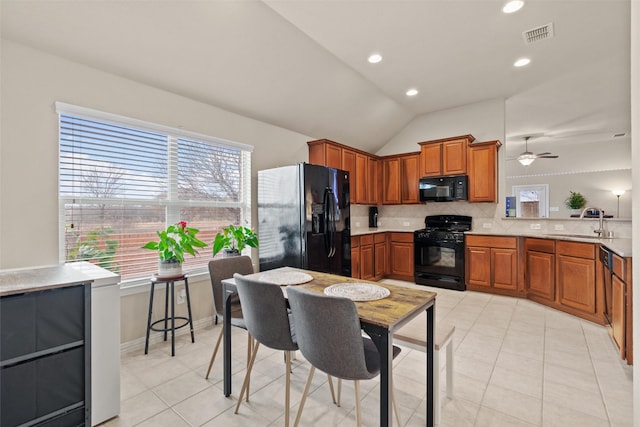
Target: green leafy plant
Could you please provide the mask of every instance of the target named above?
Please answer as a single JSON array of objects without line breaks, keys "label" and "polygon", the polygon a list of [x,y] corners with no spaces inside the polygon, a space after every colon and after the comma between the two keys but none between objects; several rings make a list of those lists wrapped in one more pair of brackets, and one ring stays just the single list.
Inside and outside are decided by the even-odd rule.
[{"label": "green leafy plant", "polygon": [[217,233],[213,243],[213,257],[221,250],[224,249],[230,252],[235,252],[240,253],[248,246],[254,248],[258,247],[258,239],[256,234],[250,228],[239,226],[229,225],[228,227],[224,227],[221,233]]},{"label": "green leafy plant", "polygon": [[193,256],[199,253],[195,248],[207,247],[207,244],[198,239],[196,235],[199,231],[198,229],[187,227],[187,222],[181,221],[178,223],[168,226],[166,230],[156,232],[159,238],[158,242],[152,241],[145,244],[142,248],[158,251],[159,258],[163,261],[177,260],[180,264],[184,262],[184,254],[187,253]]},{"label": "green leafy plant", "polygon": [[565,205],[570,209],[581,209],[585,207],[587,202],[586,198],[582,194],[578,192],[570,191],[570,195],[565,199]]}]

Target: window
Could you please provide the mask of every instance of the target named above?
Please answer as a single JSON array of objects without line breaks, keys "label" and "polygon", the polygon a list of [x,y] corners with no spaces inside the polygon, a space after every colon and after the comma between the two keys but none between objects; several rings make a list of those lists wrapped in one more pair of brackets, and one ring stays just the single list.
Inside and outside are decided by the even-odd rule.
[{"label": "window", "polygon": [[520,185],[512,186],[512,193],[516,198],[516,216],[520,218],[549,218],[549,207],[548,184],[539,184],[537,185]]},{"label": "window", "polygon": [[158,253],[140,248],[147,242],[158,239],[155,232],[181,220],[200,230],[198,237],[210,246],[200,250],[200,256],[185,258],[184,270],[190,272],[205,271],[211,256],[211,244],[216,233],[223,227],[230,224],[251,226],[250,165],[252,147],[73,106],[57,103],[59,118],[59,144],[60,261],[86,260],[120,274],[124,283],[147,278],[157,270]]}]

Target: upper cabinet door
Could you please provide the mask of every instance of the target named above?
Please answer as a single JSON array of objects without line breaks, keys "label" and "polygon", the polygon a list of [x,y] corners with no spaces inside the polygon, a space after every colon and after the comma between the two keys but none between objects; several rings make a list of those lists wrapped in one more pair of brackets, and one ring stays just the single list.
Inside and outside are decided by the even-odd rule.
[{"label": "upper cabinet door", "polygon": [[401,204],[401,184],[400,186],[401,163],[399,158],[396,157],[392,158],[385,158],[383,161],[383,204]]},{"label": "upper cabinet door", "polygon": [[421,148],[421,176],[437,176],[441,175],[441,160],[442,156],[441,153],[442,145],[438,143],[434,144],[423,145]]},{"label": "upper cabinet door", "polygon": [[450,141],[442,143],[442,175],[463,175],[467,173],[467,139],[461,139],[459,140]]},{"label": "upper cabinet door", "polygon": [[468,148],[468,200],[470,203],[479,202],[497,202],[497,161],[498,149],[501,144],[499,140],[472,144]]},{"label": "upper cabinet door", "polygon": [[400,181],[401,187],[401,202],[404,204],[420,203],[418,190],[420,174],[419,173],[420,156],[417,152],[416,154],[401,157],[401,177]]}]

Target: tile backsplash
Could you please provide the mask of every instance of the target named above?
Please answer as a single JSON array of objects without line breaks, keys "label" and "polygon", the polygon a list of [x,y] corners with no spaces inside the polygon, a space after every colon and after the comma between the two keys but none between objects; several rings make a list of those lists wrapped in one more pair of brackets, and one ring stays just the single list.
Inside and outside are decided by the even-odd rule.
[{"label": "tile backsplash", "polygon": [[[489,203],[446,202],[411,205],[379,205],[379,227],[391,230],[405,230],[410,231],[424,228],[424,218],[428,215],[448,214],[455,215],[467,215],[473,218],[473,231],[480,232],[484,230],[491,234],[545,234],[552,233],[575,234],[591,234],[593,230],[598,228],[598,219],[556,218],[519,219],[513,218],[505,218],[503,205]],[[619,219],[605,219],[603,228],[607,231],[613,231],[615,237],[631,237],[631,220]],[[368,205],[351,205],[351,224],[354,229],[368,227]]]}]

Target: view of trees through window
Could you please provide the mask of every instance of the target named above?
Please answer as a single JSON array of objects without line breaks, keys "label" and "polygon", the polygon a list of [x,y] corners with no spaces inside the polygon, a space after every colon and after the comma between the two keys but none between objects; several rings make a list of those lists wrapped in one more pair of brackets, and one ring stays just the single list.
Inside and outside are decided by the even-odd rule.
[{"label": "view of trees through window", "polygon": [[[59,191],[61,218],[64,222],[61,253],[62,261],[86,260],[120,274],[123,281],[147,278],[157,270],[158,257],[156,252],[140,248],[147,242],[157,239],[156,231],[165,229],[168,224],[184,221],[190,226],[200,230],[198,237],[210,246],[220,228],[232,224],[250,225],[250,197],[248,193],[250,176],[250,152],[234,147],[203,141],[65,114],[60,114],[60,158]],[[211,256],[211,246],[201,249],[198,257],[186,256],[183,271],[205,270]]]}]

